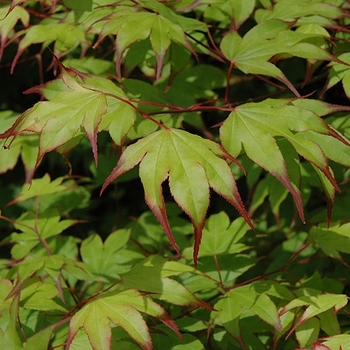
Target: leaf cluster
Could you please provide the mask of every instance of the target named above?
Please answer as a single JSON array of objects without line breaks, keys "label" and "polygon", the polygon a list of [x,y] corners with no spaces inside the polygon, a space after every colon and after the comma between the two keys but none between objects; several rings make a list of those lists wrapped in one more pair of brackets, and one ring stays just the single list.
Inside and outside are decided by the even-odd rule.
[{"label": "leaf cluster", "polygon": [[0,345],[10,349],[178,349],[347,349],[349,342],[348,277],[350,245],[348,223],[350,146],[349,119],[350,75],[348,5],[342,0],[153,1],[14,0],[0,6],[0,67],[10,78],[23,73],[38,80],[37,84],[12,87],[37,96],[37,101],[29,108],[1,99],[0,153],[1,225],[5,233],[0,248]]}]

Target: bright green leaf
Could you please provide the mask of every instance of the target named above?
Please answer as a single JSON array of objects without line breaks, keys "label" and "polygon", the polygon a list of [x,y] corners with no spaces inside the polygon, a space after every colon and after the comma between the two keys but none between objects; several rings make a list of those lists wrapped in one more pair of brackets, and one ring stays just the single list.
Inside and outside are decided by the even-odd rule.
[{"label": "bright green leaf", "polygon": [[231,170],[226,162],[220,158],[225,156],[218,144],[181,130],[171,129],[165,129],[153,133],[132,145],[125,150],[111,174],[106,180],[102,192],[110,182],[140,163],[140,177],[145,189],[145,196],[147,203],[163,227],[170,241],[176,250],[178,249],[172,234],[166,214],[161,184],[168,178],[171,192],[175,200],[184,211],[191,218],[195,231],[194,258],[196,262],[207,210],[209,203],[209,191],[210,187],[235,207],[249,224],[251,224],[239,195],[236,186]]},{"label": "bright green leaf", "polygon": [[2,59],[3,53],[11,32],[15,26],[18,21],[22,22],[24,26],[28,26],[29,22],[29,14],[26,9],[20,6],[12,7],[7,6],[0,8],[0,60]]},{"label": "bright green leaf", "polygon": [[281,136],[290,142],[298,153],[318,168],[328,179],[335,189],[339,189],[328,165],[323,149],[323,142],[319,144],[315,138],[307,139],[304,132],[310,132],[337,137],[317,114],[308,109],[298,107],[288,104],[283,105],[283,101],[268,100],[258,103],[248,103],[235,108],[235,109],[225,121],[220,130],[220,137],[225,148],[232,156],[237,157],[242,151],[242,147],[249,158],[276,177],[291,193],[297,206],[301,219],[304,220],[304,216],[302,206],[300,192],[296,185],[292,183],[289,176],[285,159],[275,139],[276,136]]},{"label": "bright green leaf", "polygon": [[249,229],[248,225],[243,218],[239,218],[231,223],[226,213],[222,212],[218,214],[212,215],[207,221],[206,226],[203,231],[203,235],[201,245],[199,252],[199,257],[216,255],[221,254],[228,254],[237,253],[248,248],[243,243],[238,243]]}]

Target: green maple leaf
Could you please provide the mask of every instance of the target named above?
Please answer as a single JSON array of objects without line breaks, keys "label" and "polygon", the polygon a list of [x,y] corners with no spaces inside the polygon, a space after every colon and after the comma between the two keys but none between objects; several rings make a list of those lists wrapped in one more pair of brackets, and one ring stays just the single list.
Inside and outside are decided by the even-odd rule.
[{"label": "green maple leaf", "polygon": [[101,129],[108,129],[114,141],[120,145],[135,120],[135,112],[131,106],[125,102],[127,96],[115,84],[106,79],[82,75],[71,69],[61,66],[61,74],[59,78],[43,86],[32,88],[27,92],[40,92],[48,101],[39,102],[20,116],[11,128],[0,134],[0,138],[6,138],[33,133],[40,135],[39,150],[36,163],[36,168],[46,153],[55,150],[66,152],[75,146],[86,134],[91,144],[96,164],[98,160],[97,135]]},{"label": "green maple leaf", "polygon": [[[334,106],[318,101],[303,99],[288,103],[288,101],[268,99],[259,103],[247,103],[236,108],[225,121],[220,130],[220,135],[224,148],[235,158],[241,153],[243,148],[249,158],[276,177],[291,193],[297,206],[300,217],[304,222],[304,217],[301,196],[296,180],[298,176],[291,177],[287,169],[285,158],[275,138],[280,137],[289,141],[299,155],[303,157],[313,165],[337,191],[339,188],[328,165],[328,158],[339,161],[332,148],[333,142],[327,143],[321,138],[313,135],[321,135],[336,140],[349,152],[349,142],[343,138],[319,117],[337,110],[340,106]],[[341,161],[346,162],[345,156]],[[349,165],[349,156],[346,161]],[[295,162],[294,167],[299,166]]]},{"label": "green maple leaf", "polygon": [[[99,26],[101,21],[105,23],[100,32],[100,36],[97,42],[94,46],[95,47],[107,36],[112,34],[117,36],[116,41],[117,63],[116,61],[117,73],[121,77],[121,64],[124,52],[133,43],[149,38],[157,60],[157,69],[156,74],[157,80],[160,76],[163,62],[166,51],[168,50],[172,41],[173,41],[185,47],[195,55],[194,51],[186,37],[184,30],[181,25],[173,21],[177,19],[181,22],[181,16],[178,16],[169,9],[164,6],[157,4],[157,2],[146,2],[145,6],[149,6],[157,12],[141,11],[136,12],[132,7],[126,6],[118,6],[118,11],[115,11],[110,15],[95,22]],[[165,13],[171,18],[171,20],[162,14]],[[159,9],[163,13],[158,13]]]},{"label": "green maple leaf", "polygon": [[245,34],[243,38],[239,35],[237,31],[230,31],[224,36],[220,44],[220,48],[225,57],[238,69],[247,74],[259,74],[272,77],[286,84],[290,90],[298,96],[300,95],[295,88],[286,77],[283,72],[270,61],[273,57],[277,59],[279,54],[284,55],[290,55],[303,58],[316,60],[337,61],[337,59],[321,48],[306,41],[311,38],[323,38],[321,34],[297,32],[289,30],[289,24],[280,20],[273,19],[262,23],[255,26]]},{"label": "green maple leaf", "polygon": [[139,343],[142,348],[148,350],[152,350],[152,342],[147,325],[140,312],[142,312],[157,318],[170,328],[174,330],[179,337],[181,336],[174,321],[169,316],[163,308],[157,304],[150,298],[140,294],[137,290],[130,289],[122,292],[105,293],[100,295],[86,305],[71,318],[66,349],[69,349],[73,340],[80,328],[84,328],[93,349],[108,350],[111,348],[111,329],[110,322],[125,329],[134,340]]},{"label": "green maple leaf", "polygon": [[103,185],[101,192],[105,189],[108,184],[140,163],[140,177],[144,187],[146,202],[164,229],[173,247],[179,251],[175,241],[167,218],[162,190],[162,183],[168,178],[171,193],[177,203],[191,219],[194,227],[194,261],[197,262],[197,257],[209,202],[209,196],[210,188],[222,196],[239,211],[252,228],[252,225],[239,195],[231,169],[224,159],[227,155],[218,144],[181,130],[167,128],[151,134],[126,148],[114,169]]},{"label": "green maple leaf", "polygon": [[24,26],[29,26],[29,13],[22,7],[18,6],[14,7],[12,3],[12,6],[8,6],[0,8],[0,60],[1,60],[3,53],[5,47],[9,38],[11,32],[15,26],[18,21],[21,21]]}]

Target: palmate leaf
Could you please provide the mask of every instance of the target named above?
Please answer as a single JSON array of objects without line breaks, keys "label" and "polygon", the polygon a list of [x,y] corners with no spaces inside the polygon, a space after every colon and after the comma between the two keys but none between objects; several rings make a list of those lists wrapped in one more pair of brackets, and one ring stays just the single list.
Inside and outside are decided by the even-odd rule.
[{"label": "palmate leaf", "polygon": [[11,6],[2,7],[0,10],[0,61],[2,57],[4,49],[6,45],[10,35],[15,26],[18,21],[21,21],[24,26],[29,26],[29,14],[23,7],[17,6],[15,7]]},{"label": "palmate leaf", "polygon": [[159,319],[181,337],[176,325],[163,308],[157,304],[150,298],[140,294],[137,290],[130,289],[122,292],[103,293],[87,304],[73,316],[70,323],[66,349],[69,350],[71,344],[80,328],[84,328],[93,349],[98,350],[107,350],[111,349],[111,329],[110,322],[125,329],[134,340],[139,343],[142,348],[148,350],[152,350],[152,343],[147,324],[142,317],[140,312],[150,315]]},{"label": "palmate leaf", "polygon": [[208,219],[204,229],[201,246],[199,252],[199,257],[206,256],[210,256],[224,254],[229,254],[238,253],[249,248],[244,244],[239,242],[249,229],[249,227],[243,218],[238,218],[231,223],[227,214],[223,211],[213,215]]},{"label": "palmate leaf", "polygon": [[109,130],[112,137],[117,144],[121,144],[125,136],[135,121],[135,113],[131,105],[124,103],[126,97],[122,90],[107,79],[78,74],[78,72],[61,66],[61,74],[59,78],[43,86],[32,88],[28,92],[40,92],[48,101],[39,102],[20,116],[11,128],[0,134],[0,138],[7,138],[32,132],[40,135],[39,146],[39,151],[36,163],[37,167],[45,154],[55,149],[64,152],[72,148],[86,134],[92,146],[95,162],[98,162],[97,135],[101,128]]},{"label": "palmate leaf", "polygon": [[239,35],[237,31],[230,31],[224,36],[220,44],[220,48],[225,57],[234,64],[235,67],[247,74],[259,74],[272,77],[284,83],[295,95],[300,96],[295,88],[286,77],[282,71],[272,63],[268,61],[274,56],[276,60],[279,54],[285,54],[308,59],[332,61],[333,60],[338,60],[326,51],[317,46],[305,41],[311,38],[319,38],[323,36],[310,32],[311,33],[296,32],[289,29],[289,24],[280,20],[272,19],[255,26],[245,34],[243,38]]},{"label": "palmate leaf", "polygon": [[[118,6],[118,10],[106,17],[100,19],[96,23],[99,27],[101,21],[105,23],[102,29],[98,40],[94,47],[96,47],[107,35],[116,35],[116,47],[117,57],[116,66],[118,75],[121,76],[121,65],[124,52],[130,45],[138,41],[149,38],[157,60],[157,65],[156,78],[160,78],[163,61],[165,54],[171,43],[173,41],[185,47],[194,54],[194,51],[186,37],[183,27],[175,22],[177,20],[182,23],[183,18],[178,16],[165,6],[154,1],[146,1],[139,4],[140,10],[134,11],[134,3],[129,6]],[[148,7],[156,12],[145,11],[142,6]],[[202,24],[201,29],[206,29]],[[199,24],[201,23],[193,20],[192,21]],[[162,14],[167,14],[167,17]],[[159,10],[163,13],[158,12]]]},{"label": "palmate leaf", "polygon": [[178,204],[191,219],[194,227],[194,261],[197,262],[197,257],[209,202],[209,192],[210,188],[222,196],[237,209],[251,227],[252,225],[239,195],[231,169],[223,158],[227,156],[218,144],[181,130],[167,128],[151,134],[126,148],[114,169],[103,185],[101,192],[114,180],[140,163],[139,174],[144,187],[146,202],[163,227],[173,247],[178,251],[167,217],[162,190],[162,183],[168,178],[171,193]]},{"label": "palmate leaf", "polygon": [[349,143],[319,117],[338,109],[338,106],[333,106],[319,101],[315,102],[307,99],[293,101],[268,99],[259,103],[247,103],[236,108],[225,121],[220,130],[220,135],[223,146],[235,158],[241,153],[243,148],[249,158],[276,177],[291,193],[297,206],[300,217],[304,222],[304,217],[300,192],[298,188],[299,184],[294,182],[288,172],[285,159],[274,137],[281,137],[289,141],[299,155],[303,157],[319,170],[334,188],[339,190],[328,163],[326,155],[332,159],[332,143],[321,142],[315,137],[307,137],[308,133],[327,135],[327,137],[334,138],[344,145],[345,149],[349,150]]}]

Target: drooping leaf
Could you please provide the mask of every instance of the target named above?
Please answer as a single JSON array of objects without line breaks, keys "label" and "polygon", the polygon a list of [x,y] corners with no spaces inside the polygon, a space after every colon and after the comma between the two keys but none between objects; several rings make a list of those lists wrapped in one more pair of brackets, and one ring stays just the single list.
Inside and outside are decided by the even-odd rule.
[{"label": "drooping leaf", "polygon": [[[286,161],[274,137],[280,136],[289,141],[298,153],[315,166],[323,173],[335,189],[339,190],[328,164],[324,149],[328,149],[326,144],[313,137],[307,138],[307,132],[325,135],[339,139],[337,134],[314,112],[308,108],[296,106],[292,104],[285,104],[281,101],[269,99],[259,103],[250,103],[239,106],[233,111],[225,121],[220,130],[220,136],[224,147],[233,157],[237,157],[243,150],[249,158],[276,177],[292,194],[301,218],[304,222],[304,217],[300,193],[297,183],[293,183],[287,169]],[[345,150],[349,148],[348,142],[342,138],[338,141],[343,142]],[[331,150],[326,154],[331,155]]]},{"label": "drooping leaf", "polygon": [[13,72],[19,59],[25,50],[32,45],[41,43],[44,49],[45,48],[54,41],[54,53],[57,57],[61,57],[80,45],[84,47],[86,45],[86,41],[85,37],[86,33],[83,27],[78,25],[75,23],[69,23],[69,19],[74,20],[72,14],[63,23],[54,19],[49,19],[36,25],[29,26],[29,28],[25,30],[25,34],[19,43],[17,52],[12,62],[11,71]]},{"label": "drooping leaf", "polygon": [[320,34],[308,33],[298,33],[288,29],[289,24],[280,20],[274,19],[258,24],[246,33],[243,38],[239,35],[237,31],[230,31],[224,36],[220,44],[220,48],[225,57],[234,64],[235,67],[247,74],[259,74],[272,77],[284,83],[295,95],[299,96],[298,92],[279,68],[269,61],[273,56],[277,59],[279,54],[286,54],[303,58],[329,61],[336,60],[331,54],[316,45],[305,41],[314,37],[320,37]]},{"label": "drooping leaf", "polygon": [[19,20],[26,28],[29,24],[29,14],[26,9],[20,6],[14,7],[12,3],[12,6],[6,6],[0,8],[0,60],[2,59],[3,53],[6,45],[9,39],[10,33],[11,33]]},{"label": "drooping leaf", "polygon": [[[98,42],[95,44],[95,48],[107,35],[116,35],[116,41],[117,61],[116,63],[117,73],[121,78],[121,65],[124,52],[130,45],[138,41],[149,38],[157,60],[156,79],[160,78],[162,66],[165,54],[171,43],[173,41],[187,48],[189,51],[194,52],[186,36],[182,27],[161,14],[156,12],[142,11],[134,12],[132,7],[122,6],[110,15],[100,20],[104,23]],[[169,12],[171,9],[163,9],[163,11]],[[177,18],[174,13],[173,17]]]},{"label": "drooping leaf", "polygon": [[38,92],[50,100],[40,102],[19,117],[13,126],[0,135],[3,138],[15,137],[29,132],[33,132],[40,135],[39,150],[36,167],[47,152],[67,146],[71,149],[70,142],[76,138],[86,134],[92,146],[95,162],[98,162],[97,135],[100,126],[108,130],[117,144],[121,144],[126,134],[134,122],[135,113],[131,107],[122,101],[126,97],[120,89],[107,79],[86,77],[82,81],[74,70],[61,66],[62,71],[60,77],[46,86],[30,90]]},{"label": "drooping leaf", "polygon": [[181,130],[171,129],[164,129],[151,134],[127,148],[122,155],[114,169],[102,187],[102,192],[110,182],[140,163],[140,177],[144,187],[146,202],[163,227],[173,247],[178,251],[166,214],[161,184],[168,178],[170,190],[175,200],[191,219],[195,230],[194,258],[196,262],[207,210],[209,203],[209,191],[210,187],[236,208],[248,223],[252,227],[238,192],[231,170],[226,162],[221,158],[226,156],[218,144]]}]

